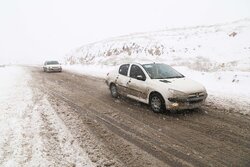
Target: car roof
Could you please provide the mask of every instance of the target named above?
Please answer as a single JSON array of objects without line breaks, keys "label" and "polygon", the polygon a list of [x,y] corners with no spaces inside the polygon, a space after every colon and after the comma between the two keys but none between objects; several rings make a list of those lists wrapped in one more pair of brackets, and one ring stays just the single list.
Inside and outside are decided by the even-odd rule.
[{"label": "car roof", "polygon": [[120,65],[131,64],[141,65],[148,64],[164,64],[162,63],[154,62],[150,62],[140,63],[136,62],[133,62],[129,63],[124,63]]},{"label": "car roof", "polygon": [[129,64],[129,65],[133,64],[140,65],[142,64],[135,62],[129,62],[131,63],[126,63],[120,64],[120,66],[123,65]]}]

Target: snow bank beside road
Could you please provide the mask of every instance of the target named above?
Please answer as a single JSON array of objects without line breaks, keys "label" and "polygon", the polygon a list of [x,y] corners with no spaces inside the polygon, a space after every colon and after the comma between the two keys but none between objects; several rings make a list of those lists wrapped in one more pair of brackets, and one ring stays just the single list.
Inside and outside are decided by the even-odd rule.
[{"label": "snow bank beside road", "polygon": [[239,112],[243,114],[250,114],[250,86],[249,88],[250,80],[250,72],[232,71],[227,71],[207,72],[203,72],[191,70],[186,67],[174,67],[179,71],[186,76],[201,83],[205,86],[207,90],[209,95],[207,100],[210,105],[214,105],[225,109],[226,110]]},{"label": "snow bank beside road", "polygon": [[25,68],[9,66],[4,68],[0,68],[0,76],[1,80],[0,85],[0,151],[0,166],[66,166],[93,166],[85,151],[79,146],[76,140],[74,140],[71,134],[67,129],[54,110],[47,99],[45,94],[38,89],[30,87],[31,77]]},{"label": "snow bank beside road", "polygon": [[0,142],[0,166],[17,166],[27,159],[27,155],[21,150],[23,142],[23,137],[27,131],[23,132],[23,127],[26,122],[24,112],[28,106],[32,105],[32,91],[28,88],[27,83],[30,77],[27,75],[25,75],[25,71],[23,69],[14,67],[6,67],[4,68],[0,68],[0,77],[1,79],[0,86],[0,137],[1,135]]}]

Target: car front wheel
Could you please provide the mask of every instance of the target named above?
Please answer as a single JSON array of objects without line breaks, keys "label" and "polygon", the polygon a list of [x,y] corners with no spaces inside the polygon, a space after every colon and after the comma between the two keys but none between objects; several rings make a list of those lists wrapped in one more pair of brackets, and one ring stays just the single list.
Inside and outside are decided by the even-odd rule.
[{"label": "car front wheel", "polygon": [[117,98],[118,97],[118,93],[117,88],[115,84],[111,84],[110,89],[112,97]]},{"label": "car front wheel", "polygon": [[165,105],[164,100],[160,94],[156,93],[155,93],[151,95],[150,100],[150,106],[153,112],[158,113],[159,113],[165,110]]}]

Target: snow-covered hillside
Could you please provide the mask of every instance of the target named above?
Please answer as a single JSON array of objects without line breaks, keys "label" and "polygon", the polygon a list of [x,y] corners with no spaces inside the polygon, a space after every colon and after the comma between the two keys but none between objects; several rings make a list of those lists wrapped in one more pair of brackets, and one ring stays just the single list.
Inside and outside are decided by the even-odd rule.
[{"label": "snow-covered hillside", "polygon": [[65,57],[66,65],[64,69],[84,74],[91,75],[98,77],[104,77],[107,72],[120,64],[130,62],[162,62],[173,66],[186,76],[204,84],[208,91],[208,102],[214,105],[222,106],[229,110],[233,109],[243,113],[250,113],[250,87],[248,86],[250,83],[250,18],[230,23],[207,26],[200,26],[188,28],[171,29],[146,33],[133,34],[105,40],[83,46],[72,51]]},{"label": "snow-covered hillside", "polygon": [[135,34],[109,39],[91,44],[85,45],[72,51],[66,57],[66,64],[84,64],[107,65],[116,65],[121,63],[134,61],[138,62],[145,61],[149,61],[164,62],[171,65],[178,66],[185,66],[195,70],[202,71],[234,70],[243,71],[250,71],[250,19],[246,19],[230,23],[207,26],[200,26],[188,28],[171,29],[146,33]]}]

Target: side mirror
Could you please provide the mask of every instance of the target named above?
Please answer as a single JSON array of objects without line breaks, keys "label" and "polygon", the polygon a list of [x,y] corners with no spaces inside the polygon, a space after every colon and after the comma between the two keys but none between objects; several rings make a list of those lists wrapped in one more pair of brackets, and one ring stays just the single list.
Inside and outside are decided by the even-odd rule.
[{"label": "side mirror", "polygon": [[141,75],[137,75],[136,79],[139,80],[145,81],[147,79]]}]

